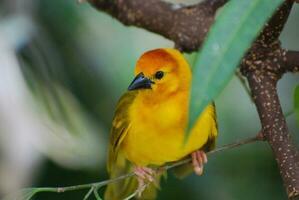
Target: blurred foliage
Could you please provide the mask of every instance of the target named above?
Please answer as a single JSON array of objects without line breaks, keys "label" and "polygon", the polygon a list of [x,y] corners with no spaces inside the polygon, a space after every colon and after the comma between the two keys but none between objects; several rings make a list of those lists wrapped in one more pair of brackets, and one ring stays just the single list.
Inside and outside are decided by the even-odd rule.
[{"label": "blurred foliage", "polygon": [[[32,159],[32,154],[26,154],[25,161],[35,163],[26,173],[31,176],[19,187],[52,186],[60,186],[81,184],[103,180],[107,178],[105,170],[105,159],[107,139],[115,104],[120,95],[125,91],[133,76],[133,70],[136,60],[144,51],[159,47],[172,47],[173,43],[159,36],[137,28],[124,26],[105,14],[97,11],[86,4],[78,4],[73,0],[41,0],[23,1],[8,0],[0,2],[0,31],[2,22],[10,16],[10,12],[20,12],[20,9],[10,9],[16,5],[24,5],[22,12],[29,14],[35,27],[35,33],[29,43],[18,50],[17,56],[25,84],[32,98],[29,109],[35,112],[37,118],[36,122],[43,124],[42,129],[37,129],[34,135],[24,135],[31,141],[21,140],[27,145],[35,144],[36,150],[46,156]],[[257,143],[221,153],[211,157],[202,177],[190,176],[183,180],[177,180],[171,175],[163,183],[158,199],[240,199],[244,200],[259,199],[269,199],[278,200],[287,199],[277,168],[270,149],[267,144]],[[216,99],[217,112],[220,131],[217,145],[220,146],[237,140],[255,135],[261,129],[256,109],[235,76]],[[283,47],[299,50],[299,42],[297,38],[299,31],[297,24],[299,17],[298,5],[296,4],[281,38]],[[298,75],[288,74],[278,83],[279,93],[284,111],[293,110],[292,90],[298,83]],[[56,199],[71,200],[82,199],[87,190],[62,194],[38,194],[35,199],[50,200]],[[298,133],[295,115],[291,115],[287,120],[291,133]],[[0,162],[0,198],[2,193],[1,187],[9,180],[1,178],[1,160]],[[189,62],[194,63],[196,55],[187,55]],[[2,128],[0,136],[11,136],[12,132],[5,132]],[[0,161],[2,156],[1,152],[5,145],[0,140]],[[299,143],[299,134],[292,134],[298,145]],[[19,143],[14,142],[10,144],[5,142],[15,148]],[[15,119],[14,123],[17,128],[20,122]],[[12,88],[5,85],[7,93]],[[0,117],[0,126],[4,126],[3,121]],[[14,104],[9,109],[14,111]],[[16,138],[21,138],[21,132]],[[14,29],[21,32],[23,29]],[[12,173],[16,173],[12,167]]]}]

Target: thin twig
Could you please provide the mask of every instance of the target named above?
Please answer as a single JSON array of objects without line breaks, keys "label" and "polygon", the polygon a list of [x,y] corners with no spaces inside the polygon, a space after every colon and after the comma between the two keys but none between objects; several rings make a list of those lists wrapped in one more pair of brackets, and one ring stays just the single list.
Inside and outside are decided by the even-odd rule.
[{"label": "thin twig", "polygon": [[90,196],[94,190],[94,187],[91,187],[87,194],[84,196],[83,200],[87,200]]},{"label": "thin twig", "polygon": [[138,191],[136,189],[136,191],[124,199],[125,200],[129,200],[133,198],[137,195]]},{"label": "thin twig", "polygon": [[245,79],[239,70],[238,69],[235,73],[235,74],[238,78],[241,84],[245,90],[249,97],[252,103],[254,102],[252,97],[251,92],[249,88],[248,84],[247,84]]},{"label": "thin twig", "polygon": [[286,118],[290,116],[296,112],[293,110],[286,112],[284,115]]},{"label": "thin twig", "polygon": [[[45,192],[62,193],[71,191],[78,190],[90,189],[88,193],[86,194],[87,198],[89,197],[90,193],[94,192],[95,195],[98,199],[99,197],[96,190],[103,186],[122,180],[136,175],[132,172],[115,178],[93,183],[77,185],[64,187],[49,187],[29,188],[37,190],[36,194],[41,192]],[[233,143],[221,147],[206,153],[209,155],[220,152],[226,150],[234,148],[247,144],[262,140],[260,136],[258,134],[257,136],[249,138]],[[191,162],[191,158],[187,158],[161,167],[162,169],[167,170],[172,169],[177,167]]]},{"label": "thin twig", "polygon": [[98,193],[98,188],[96,188],[92,191],[94,192],[94,196],[96,197],[96,200],[101,200],[101,198]]},{"label": "thin twig", "polygon": [[[242,140],[238,142],[233,143],[226,145],[223,146],[213,150],[209,152],[207,152],[207,155],[212,155],[212,154],[220,152],[225,150],[234,148],[243,145],[251,143],[258,141],[261,141],[261,138],[259,136],[255,136],[257,137],[254,137]],[[164,168],[166,170],[168,170],[191,162],[191,158],[186,158],[186,159],[176,162],[170,165],[166,165]]]},{"label": "thin twig", "polygon": [[139,197],[145,189],[150,184],[148,183],[146,184],[144,184],[141,188],[137,188],[133,193],[124,199],[122,200],[130,200],[136,196],[138,195]]}]

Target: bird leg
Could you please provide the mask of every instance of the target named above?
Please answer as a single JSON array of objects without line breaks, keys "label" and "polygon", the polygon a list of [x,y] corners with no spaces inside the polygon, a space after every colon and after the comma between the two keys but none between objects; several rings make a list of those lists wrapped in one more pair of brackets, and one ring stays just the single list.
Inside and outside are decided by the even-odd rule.
[{"label": "bird leg", "polygon": [[191,152],[192,162],[195,174],[200,175],[202,175],[203,171],[204,164],[207,163],[208,159],[207,161],[207,156],[205,152],[203,151],[198,150],[196,151],[192,153]]},{"label": "bird leg", "polygon": [[136,176],[137,176],[138,185],[137,192],[138,190],[138,194],[139,198],[144,190],[145,190],[147,183],[150,183],[155,181],[155,178],[154,178],[156,174],[155,170],[152,169],[148,167],[140,167],[136,166],[133,171]]}]

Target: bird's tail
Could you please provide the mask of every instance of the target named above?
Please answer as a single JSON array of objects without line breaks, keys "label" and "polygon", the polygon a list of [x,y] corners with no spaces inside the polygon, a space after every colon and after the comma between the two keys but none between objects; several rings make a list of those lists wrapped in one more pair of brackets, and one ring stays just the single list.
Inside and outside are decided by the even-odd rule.
[{"label": "bird's tail", "polygon": [[[108,185],[105,192],[105,200],[121,200],[125,199],[136,191],[138,187],[138,183],[136,177],[128,177],[130,178],[123,179],[119,181],[117,181]],[[159,190],[159,185],[162,174],[161,175],[157,175],[154,183],[150,183],[142,193],[141,196],[136,195],[135,199],[142,200],[152,200],[156,199],[157,193],[158,188]],[[124,158],[120,158],[122,162],[117,162],[110,171],[110,178],[115,178],[128,173],[132,172],[133,168],[131,163]]]}]

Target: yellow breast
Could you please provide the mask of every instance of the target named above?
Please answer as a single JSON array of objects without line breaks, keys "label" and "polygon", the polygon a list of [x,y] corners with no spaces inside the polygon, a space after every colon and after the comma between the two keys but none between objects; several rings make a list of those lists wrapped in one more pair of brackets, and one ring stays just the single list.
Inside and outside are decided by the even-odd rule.
[{"label": "yellow breast", "polygon": [[179,160],[194,151],[201,148],[206,142],[211,134],[216,131],[216,125],[214,121],[212,106],[208,106],[207,108],[200,117],[192,130],[189,138],[186,144],[184,145],[185,128],[187,124],[188,108],[188,94],[182,94],[179,96],[173,96],[173,97],[156,104],[154,102],[149,106],[145,99],[139,96],[137,96],[129,110],[130,122],[130,127],[121,147],[129,161],[141,166],[152,165],[161,165],[167,162]]}]

